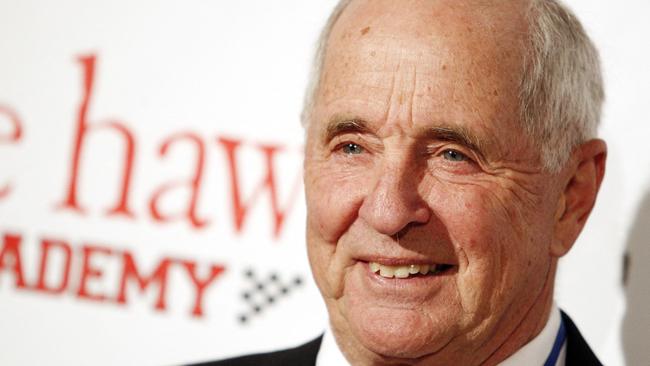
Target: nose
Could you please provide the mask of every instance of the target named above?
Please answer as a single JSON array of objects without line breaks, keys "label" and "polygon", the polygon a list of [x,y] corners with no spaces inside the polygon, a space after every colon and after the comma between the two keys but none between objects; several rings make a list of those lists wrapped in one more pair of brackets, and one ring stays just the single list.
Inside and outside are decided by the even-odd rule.
[{"label": "nose", "polygon": [[394,236],[410,226],[427,223],[431,216],[431,211],[427,203],[418,191],[418,187],[420,179],[416,173],[403,164],[403,166],[393,166],[380,172],[372,189],[364,199],[359,209],[359,216],[372,227],[380,233],[390,236]]}]

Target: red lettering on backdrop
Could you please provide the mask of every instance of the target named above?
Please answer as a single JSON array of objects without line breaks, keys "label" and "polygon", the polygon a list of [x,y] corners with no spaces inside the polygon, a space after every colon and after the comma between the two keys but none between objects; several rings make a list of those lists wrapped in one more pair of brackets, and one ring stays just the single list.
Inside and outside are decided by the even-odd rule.
[{"label": "red lettering on backdrop", "polygon": [[196,263],[191,261],[180,261],[179,263],[186,269],[190,277],[195,288],[195,297],[194,306],[192,311],[192,315],[198,317],[203,316],[203,310],[202,306],[204,291],[225,269],[223,266],[215,265],[211,265],[210,272],[206,278],[202,279],[198,278],[196,271]]},{"label": "red lettering on backdrop", "polygon": [[[204,317],[204,296],[207,290],[225,270],[225,266],[212,264],[203,267],[207,271],[199,271],[199,265],[196,261],[164,257],[148,275],[143,274],[138,268],[136,260],[132,253],[99,246],[83,246],[74,251],[68,241],[56,239],[42,239],[40,243],[40,259],[37,284],[33,286],[26,284],[21,257],[22,235],[6,233],[0,247],[0,275],[6,270],[13,273],[15,281],[14,288],[61,296],[70,292],[65,291],[69,286],[71,275],[79,276],[79,286],[78,291],[71,293],[82,299],[113,302],[120,305],[127,305],[129,301],[127,294],[128,283],[135,281],[141,292],[153,286],[158,288],[155,310],[167,311],[166,291],[171,268],[181,266],[187,275],[182,278],[188,279],[194,292],[191,316]],[[91,261],[99,256],[121,261],[121,271],[119,279],[115,284],[116,296],[103,294],[90,293],[88,285],[91,280],[102,281],[102,287],[112,287],[102,270]],[[48,283],[46,280],[48,269],[53,266],[61,275],[57,283]],[[63,255],[63,261],[52,261],[50,256],[56,252]],[[72,271],[71,264],[81,266]],[[80,261],[72,258],[76,256],[81,256]],[[171,271],[178,274],[182,272]]]},{"label": "red lettering on backdrop", "polygon": [[[12,132],[8,135],[0,135],[0,143],[15,143],[21,140],[22,134],[22,125],[20,120],[16,113],[13,110],[6,106],[0,105],[0,115],[5,115],[13,126]],[[7,197],[11,189],[10,185],[6,184],[5,186],[0,187],[0,199]]]},{"label": "red lettering on backdrop", "polygon": [[[41,256],[39,270],[39,276],[35,290],[53,294],[58,294],[63,292],[68,286],[72,253],[70,245],[65,242],[58,240],[43,239],[41,242]],[[56,285],[48,285],[46,282],[47,270],[49,263],[49,255],[52,250],[56,250],[64,255],[64,261],[61,270],[60,282]]]},{"label": "red lettering on backdrop", "polygon": [[224,148],[227,156],[230,175],[232,206],[236,232],[240,233],[242,231],[246,216],[250,208],[265,189],[269,191],[274,222],[274,230],[273,234],[277,238],[280,234],[285,217],[289,210],[291,205],[295,200],[298,185],[294,184],[288,204],[284,209],[280,209],[277,194],[276,182],[274,176],[274,156],[281,148],[280,146],[260,145],[259,148],[264,155],[266,172],[263,178],[257,186],[252,194],[246,202],[242,199],[237,163],[236,152],[242,142],[238,140],[223,138],[219,138],[218,141]]},{"label": "red lettering on backdrop", "polygon": [[4,105],[0,105],[0,114],[6,116],[13,126],[12,134],[6,135],[0,135],[0,142],[16,142],[20,140],[22,136],[23,132],[22,128],[22,124],[17,114],[9,107]]},{"label": "red lettering on backdrop", "polygon": [[16,288],[25,288],[26,284],[24,279],[20,248],[22,240],[21,235],[4,234],[4,243],[0,252],[0,270],[4,270],[8,267],[14,272],[15,284]]},{"label": "red lettering on backdrop", "polygon": [[158,310],[165,310],[166,306],[166,294],[167,276],[169,267],[172,262],[170,259],[166,258],[161,261],[160,262],[154,271],[153,274],[148,277],[141,276],[138,270],[133,257],[129,252],[123,252],[123,268],[118,295],[116,299],[117,303],[126,305],[127,301],[126,289],[129,279],[135,279],[140,290],[143,291],[154,282],[158,284],[158,296],[155,307]]},{"label": "red lettering on backdrop", "polygon": [[[162,222],[170,222],[174,217],[170,215],[164,215],[160,212],[159,205],[159,199],[165,193],[175,188],[180,188],[187,187],[190,192],[190,199],[185,214],[189,222],[193,227],[198,229],[204,227],[209,221],[205,219],[198,218],[196,211],[198,198],[200,191],[203,173],[203,168],[205,157],[205,147],[203,142],[200,137],[192,133],[182,133],[173,135],[163,142],[158,153],[162,157],[166,155],[172,144],[182,140],[190,142],[196,147],[196,157],[193,177],[188,181],[179,181],[167,183],[154,192],[149,203],[150,213],[155,220]],[[183,214],[175,216],[182,219]]]},{"label": "red lettering on backdrop", "polygon": [[103,275],[102,270],[92,266],[91,259],[95,254],[111,255],[112,251],[111,249],[105,247],[85,246],[82,248],[83,258],[83,262],[81,275],[79,288],[77,294],[78,297],[97,301],[104,301],[107,297],[103,294],[95,294],[89,293],[87,287],[89,279],[100,279]]},{"label": "red lettering on backdrop", "polygon": [[128,206],[128,202],[134,155],[135,145],[135,139],[130,130],[121,123],[114,121],[107,121],[102,123],[90,125],[87,120],[92,94],[95,69],[95,55],[88,56],[83,56],[78,59],[83,68],[84,75],[83,90],[83,95],[78,112],[76,132],[71,162],[71,167],[68,187],[66,197],[63,202],[59,204],[58,208],[71,209],[83,213],[84,211],[83,207],[79,204],[77,196],[78,190],[78,183],[80,174],[79,167],[83,150],[84,141],[90,131],[94,129],[110,129],[122,137],[125,146],[121,189],[118,201],[115,205],[106,212],[110,215],[123,215],[129,217],[135,216]]}]

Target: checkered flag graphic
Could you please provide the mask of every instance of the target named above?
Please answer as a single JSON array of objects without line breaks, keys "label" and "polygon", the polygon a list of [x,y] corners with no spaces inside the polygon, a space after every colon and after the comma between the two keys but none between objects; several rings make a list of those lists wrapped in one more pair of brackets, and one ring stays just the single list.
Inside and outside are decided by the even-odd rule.
[{"label": "checkered flag graphic", "polygon": [[252,267],[244,271],[244,276],[247,281],[247,288],[241,294],[241,299],[245,302],[247,309],[238,315],[238,319],[241,324],[248,323],[252,317],[259,315],[265,310],[271,306],[276,304],[278,300],[288,295],[303,284],[303,280],[300,276],[296,276],[292,279],[284,282],[276,272],[272,272],[264,278],[258,276]]}]

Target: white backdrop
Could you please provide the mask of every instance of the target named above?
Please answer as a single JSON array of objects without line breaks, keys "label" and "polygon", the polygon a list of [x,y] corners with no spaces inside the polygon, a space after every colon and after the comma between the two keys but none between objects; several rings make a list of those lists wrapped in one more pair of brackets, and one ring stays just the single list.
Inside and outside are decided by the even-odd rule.
[{"label": "white backdrop", "polygon": [[[171,365],[291,346],[315,337],[324,328],[326,313],[310,277],[304,249],[304,208],[300,178],[302,133],[298,118],[314,42],[334,1],[307,2],[298,0],[182,1],[1,1],[0,6],[0,333],[1,365]],[[650,187],[650,130],[647,107],[650,85],[648,38],[650,27],[645,21],[650,2],[627,0],[624,6],[610,1],[576,0],[569,1],[602,52],[608,96],[601,134],[609,143],[608,171],[597,208],[577,244],[561,264],[556,295],[558,304],[570,314],[606,365],[624,365],[621,324],[627,308],[621,283],[628,233],[646,222],[636,215]],[[642,278],[641,289],[649,289],[648,278]]]}]

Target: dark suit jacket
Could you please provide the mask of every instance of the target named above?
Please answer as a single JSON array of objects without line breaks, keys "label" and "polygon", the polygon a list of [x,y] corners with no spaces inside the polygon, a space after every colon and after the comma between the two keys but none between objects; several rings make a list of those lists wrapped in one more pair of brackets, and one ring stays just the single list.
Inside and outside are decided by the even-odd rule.
[{"label": "dark suit jacket", "polygon": [[602,363],[597,358],[589,346],[581,335],[579,331],[568,315],[563,312],[561,314],[565,326],[567,339],[566,358],[566,366],[578,366],[582,365],[589,366],[602,366]]},{"label": "dark suit jacket", "polygon": [[267,353],[263,353],[243,356],[224,360],[198,364],[193,366],[295,366],[314,366],[316,362],[316,357],[322,341],[322,334],[321,336],[309,342],[294,348]]},{"label": "dark suit jacket", "polygon": [[[194,366],[311,366],[315,365],[317,354],[322,340],[322,336],[295,348],[267,353],[257,354],[238,357],[225,360],[206,363]],[[565,327],[567,339],[566,358],[566,366],[602,366],[602,365],[579,332],[577,328],[570,318],[562,311],[562,317]]]}]

